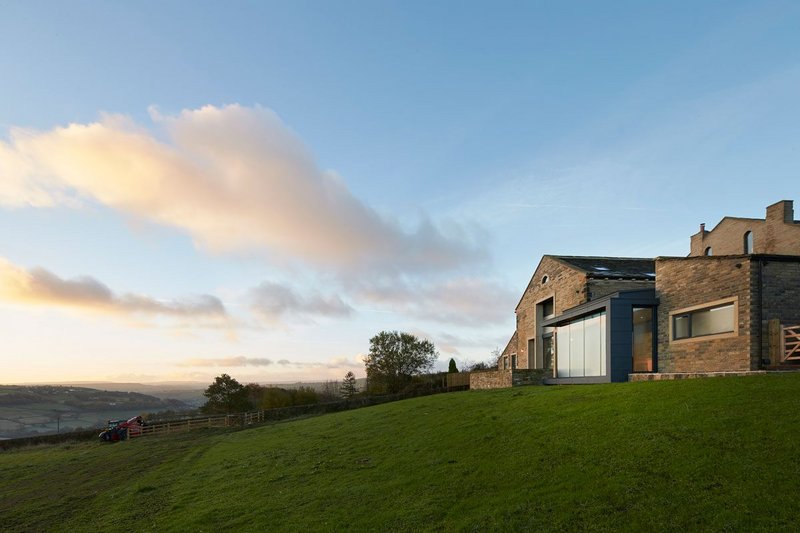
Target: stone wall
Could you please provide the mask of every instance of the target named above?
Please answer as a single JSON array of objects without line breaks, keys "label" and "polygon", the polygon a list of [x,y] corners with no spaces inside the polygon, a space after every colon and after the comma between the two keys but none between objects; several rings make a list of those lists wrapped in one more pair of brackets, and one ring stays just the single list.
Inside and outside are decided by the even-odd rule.
[{"label": "stone wall", "polygon": [[755,371],[723,372],[700,372],[678,373],[634,373],[629,375],[629,381],[633,382],[650,381],[663,381],[718,377],[737,377],[742,376],[765,375],[767,371],[761,370]]},{"label": "stone wall", "polygon": [[610,280],[588,279],[588,292],[589,300],[596,300],[607,295],[625,291],[647,289],[654,289],[654,281],[638,280]]},{"label": "stone wall", "polygon": [[[753,289],[757,282],[757,274],[751,267],[750,256],[739,256],[720,257],[656,258],[656,295],[659,300],[658,317],[658,371],[666,373],[736,371],[756,370],[759,366],[757,345],[760,341],[758,323],[754,320],[751,302]],[[678,310],[706,304],[728,298],[735,298],[738,312],[736,318],[737,331],[733,334],[727,334],[674,341],[670,337],[670,313]]]},{"label": "stone wall", "polygon": [[707,247],[711,247],[714,256],[744,254],[744,234],[748,231],[752,231],[753,241],[753,254],[764,254],[800,255],[800,225],[793,220],[793,203],[789,201],[782,201],[767,207],[766,219],[725,217],[710,231],[702,230],[691,237],[691,256],[703,256]]},{"label": "stone wall", "polygon": [[545,378],[545,371],[542,369],[517,369],[512,372],[512,386],[535,385],[542,385]]},{"label": "stone wall", "polygon": [[[537,304],[550,298],[554,300],[554,311],[556,315],[560,314],[565,310],[585,302],[587,297],[585,273],[569,266],[549,256],[544,256],[535,271],[516,309],[517,335],[517,343],[516,348],[518,368],[523,369],[535,367],[535,354],[528,354],[528,341],[537,337]],[[547,275],[547,283],[541,282]]]},{"label": "stone wall", "polygon": [[475,372],[470,373],[470,390],[485,389],[507,388],[512,386],[512,374],[511,370],[496,370],[498,371]]},{"label": "stone wall", "polygon": [[539,369],[519,369],[515,370],[503,370],[483,372],[470,372],[470,389],[474,390],[479,389],[488,389],[507,388],[515,386],[532,385],[541,385],[544,380],[544,371]]},{"label": "stone wall", "polygon": [[[761,286],[764,290],[759,292],[757,285],[753,298],[756,315],[753,319],[762,323],[761,338],[761,357],[769,359],[769,347],[768,324],[771,319],[778,319],[783,326],[789,326],[800,325],[800,257],[791,260],[787,258],[783,260],[764,258],[753,258],[754,267],[761,270]],[[777,365],[780,361],[770,361],[771,366]],[[760,305],[761,312],[757,313]]]}]

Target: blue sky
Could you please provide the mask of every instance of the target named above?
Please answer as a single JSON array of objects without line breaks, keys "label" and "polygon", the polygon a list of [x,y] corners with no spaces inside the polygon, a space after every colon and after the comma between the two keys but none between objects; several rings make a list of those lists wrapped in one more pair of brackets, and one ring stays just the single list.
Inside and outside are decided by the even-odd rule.
[{"label": "blue sky", "polygon": [[430,337],[441,350],[440,362],[485,360],[514,330],[513,308],[542,254],[646,256],[684,255],[700,221],[713,225],[724,215],[762,217],[764,207],[780,199],[798,199],[800,51],[800,6],[793,2],[287,2],[99,3],[17,2],[0,7],[0,340],[0,382],[71,380],[207,380],[224,371],[245,381],[341,378],[347,370],[363,371],[360,359],[372,335],[383,329],[407,330]]}]

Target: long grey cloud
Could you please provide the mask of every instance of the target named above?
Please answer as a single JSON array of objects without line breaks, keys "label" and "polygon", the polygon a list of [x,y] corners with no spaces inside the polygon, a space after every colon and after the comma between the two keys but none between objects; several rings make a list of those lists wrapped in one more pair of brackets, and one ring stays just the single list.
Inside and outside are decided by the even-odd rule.
[{"label": "long grey cloud", "polygon": [[337,295],[324,295],[314,291],[309,291],[303,294],[285,285],[269,281],[265,281],[250,291],[249,296],[252,309],[260,316],[270,322],[278,321],[285,317],[295,316],[318,317],[349,317],[353,312],[353,308]]}]

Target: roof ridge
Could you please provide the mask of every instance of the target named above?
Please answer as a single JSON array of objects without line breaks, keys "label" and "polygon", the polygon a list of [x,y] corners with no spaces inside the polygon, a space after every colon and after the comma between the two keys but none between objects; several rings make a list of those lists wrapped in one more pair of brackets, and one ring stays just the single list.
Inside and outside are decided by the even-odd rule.
[{"label": "roof ridge", "polygon": [[546,254],[552,257],[567,259],[600,259],[623,260],[631,260],[652,261],[656,258],[652,257],[637,257],[615,256],[582,256],[566,255]]}]

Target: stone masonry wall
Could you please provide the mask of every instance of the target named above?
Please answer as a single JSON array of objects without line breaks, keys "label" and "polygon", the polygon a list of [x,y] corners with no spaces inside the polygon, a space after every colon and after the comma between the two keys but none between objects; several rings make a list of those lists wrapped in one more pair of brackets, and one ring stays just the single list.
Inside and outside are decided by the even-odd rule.
[{"label": "stone masonry wall", "polygon": [[496,370],[498,371],[470,372],[470,390],[485,389],[507,388],[512,386],[512,374],[510,370]]},{"label": "stone masonry wall", "polygon": [[604,280],[590,279],[588,282],[589,300],[595,300],[603,296],[618,292],[643,289],[654,289],[654,281],[638,280]]},{"label": "stone masonry wall", "polygon": [[487,389],[506,388],[515,386],[532,385],[541,385],[544,380],[544,371],[540,369],[520,369],[516,370],[504,370],[484,372],[474,372],[470,373],[470,389]]},{"label": "stone masonry wall", "polygon": [[760,254],[800,255],[800,224],[794,222],[792,202],[779,202],[767,208],[766,219],[760,219],[728,217],[724,218],[710,231],[702,231],[691,237],[691,256],[703,256],[707,247],[711,247],[714,256],[744,254],[744,234],[748,231],[752,231],[753,241],[753,253]]},{"label": "stone masonry wall", "polygon": [[[535,354],[528,354],[528,340],[536,337],[536,305],[542,301],[552,297],[554,301],[554,310],[556,315],[560,314],[565,310],[585,302],[587,297],[585,273],[572,268],[549,256],[544,256],[538,266],[516,309],[517,331],[517,344],[516,348],[518,368],[533,368],[535,364]],[[543,276],[548,276],[548,283],[542,284]]]},{"label": "stone masonry wall", "polygon": [[535,385],[542,385],[545,377],[545,371],[542,369],[517,369],[512,372],[512,386]]},{"label": "stone masonry wall", "polygon": [[[763,293],[755,292],[754,297],[754,307],[762,306],[761,316],[756,316],[754,320],[760,320],[762,325],[761,350],[764,358],[769,358],[769,341],[767,331],[769,320],[777,318],[785,326],[800,325],[800,257],[793,261],[777,261],[766,259],[754,258],[755,267],[761,267],[762,277]],[[779,361],[770,361],[771,365],[779,364]]]},{"label": "stone masonry wall", "polygon": [[[756,274],[751,267],[750,256],[739,256],[720,257],[656,258],[656,295],[659,300],[658,317],[658,371],[667,373],[681,372],[745,371],[758,369],[757,357],[753,356],[759,341],[759,329],[751,313],[751,297],[756,281]],[[675,341],[670,339],[670,312],[694,306],[700,305],[731,297],[738,297],[738,334],[724,338],[700,338]]]}]

